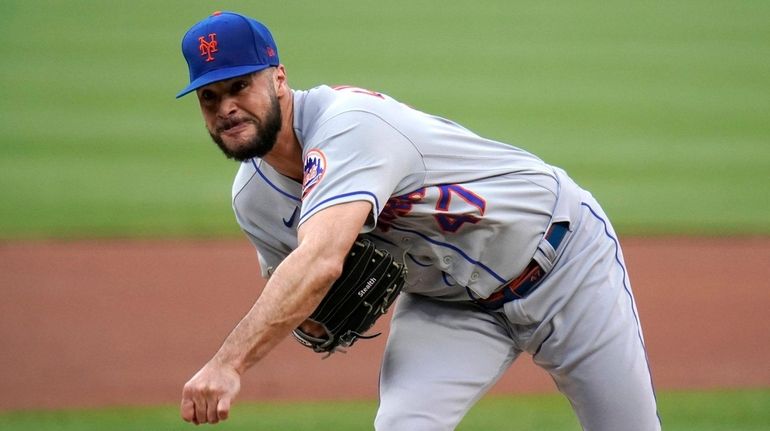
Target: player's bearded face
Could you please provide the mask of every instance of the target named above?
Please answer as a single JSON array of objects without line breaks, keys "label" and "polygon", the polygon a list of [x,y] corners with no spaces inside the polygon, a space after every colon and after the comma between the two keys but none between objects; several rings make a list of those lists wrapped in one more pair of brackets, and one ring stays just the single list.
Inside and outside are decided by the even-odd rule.
[{"label": "player's bearded face", "polygon": [[[270,101],[269,108],[261,118],[243,112],[237,115],[217,122],[213,131],[209,129],[210,136],[228,158],[242,161],[257,157],[262,157],[270,151],[275,144],[278,133],[281,129],[282,117],[279,103],[274,89],[270,86]],[[222,136],[224,132],[249,125],[253,126],[253,131],[251,135],[244,130],[237,138],[228,138],[226,143]]]}]

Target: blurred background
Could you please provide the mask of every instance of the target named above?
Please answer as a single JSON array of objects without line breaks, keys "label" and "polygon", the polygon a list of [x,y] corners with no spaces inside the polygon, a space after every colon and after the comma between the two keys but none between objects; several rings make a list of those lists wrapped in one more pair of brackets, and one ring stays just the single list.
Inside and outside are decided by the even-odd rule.
[{"label": "blurred background", "polygon": [[[0,400],[0,411],[35,410],[33,417],[0,412],[0,429],[41,429],[38,420],[58,423],[35,408],[149,404],[165,405],[148,423],[133,429],[161,427],[187,376],[206,360],[251,302],[261,286],[253,251],[241,236],[230,209],[230,186],[238,165],[224,158],[205,132],[195,97],[173,98],[189,79],[179,45],[185,29],[216,10],[232,10],[256,17],[270,27],[293,88],[348,84],[384,92],[416,108],[454,120],[482,135],[519,146],[564,169],[601,201],[622,237],[629,239],[628,264],[642,276],[636,287],[641,312],[663,309],[668,315],[650,322],[649,339],[674,338],[693,350],[698,344],[680,330],[709,327],[727,356],[739,357],[749,350],[765,355],[751,364],[754,393],[742,393],[736,417],[756,418],[752,424],[714,429],[770,429],[770,320],[767,316],[770,240],[770,2],[749,0],[613,2],[585,1],[283,1],[84,1],[0,0],[0,298],[0,368],[4,368],[0,391],[11,394],[25,386],[50,388],[46,396]],[[119,362],[137,351],[170,367],[163,382],[164,393],[143,398],[142,364]],[[687,369],[689,360],[705,365],[718,382],[697,387],[721,387],[731,374],[717,371],[728,359],[665,355],[655,352]],[[669,413],[686,424],[705,416],[723,401],[707,398],[687,412]],[[64,387],[62,374],[97,374],[100,386]],[[82,348],[63,336],[95,327],[102,332],[94,338],[83,335]],[[696,282],[683,270],[702,271],[695,261],[708,262],[707,282]],[[376,398],[376,362],[369,387],[353,398]],[[540,422],[545,414],[517,413],[532,418],[533,429],[563,429]],[[92,389],[96,392],[73,403],[57,400],[57,393],[75,397]],[[462,429],[498,429],[479,418]],[[549,403],[519,400],[531,412]],[[302,373],[302,367],[276,363],[290,374]],[[274,427],[262,423],[255,429],[287,429],[285,420]],[[739,310],[742,319],[725,318],[726,309]],[[47,366],[33,365],[32,356],[49,358]],[[200,343],[190,343],[180,335],[198,333]],[[345,358],[332,374],[355,365]],[[317,423],[290,429],[329,429]],[[153,333],[162,335],[157,345],[147,342]],[[312,356],[284,346],[289,355]],[[575,429],[575,419],[566,419],[565,429]],[[132,318],[134,323],[117,323],[118,316]],[[114,429],[127,422],[120,412]],[[525,379],[532,369],[526,368],[515,379]],[[268,392],[252,393],[255,398],[270,398]],[[556,406],[570,418],[569,406]],[[330,372],[319,363],[313,372]],[[277,399],[290,396],[275,388]],[[377,405],[367,404],[369,417]],[[131,378],[119,372],[132,368]]]},{"label": "blurred background", "polygon": [[228,208],[230,182],[237,165],[224,159],[208,140],[194,98],[173,99],[189,78],[179,47],[184,30],[216,9],[243,11],[264,21],[273,31],[292,86],[301,89],[323,84],[350,84],[385,92],[417,108],[456,120],[478,133],[522,147],[567,170],[600,198],[622,233],[679,233],[712,235],[770,233],[768,186],[770,175],[770,51],[767,1],[542,2],[336,1],[327,2],[89,1],[3,1],[0,17],[2,97],[0,101],[0,236],[6,238],[52,237],[201,236],[238,235]]}]

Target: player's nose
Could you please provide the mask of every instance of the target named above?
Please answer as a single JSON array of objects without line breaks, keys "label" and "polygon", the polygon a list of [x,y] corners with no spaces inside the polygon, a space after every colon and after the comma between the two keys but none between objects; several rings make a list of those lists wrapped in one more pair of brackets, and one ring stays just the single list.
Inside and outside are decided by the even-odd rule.
[{"label": "player's nose", "polygon": [[218,107],[217,115],[221,118],[225,119],[233,116],[237,111],[237,105],[235,102],[234,98],[230,97],[223,97]]}]

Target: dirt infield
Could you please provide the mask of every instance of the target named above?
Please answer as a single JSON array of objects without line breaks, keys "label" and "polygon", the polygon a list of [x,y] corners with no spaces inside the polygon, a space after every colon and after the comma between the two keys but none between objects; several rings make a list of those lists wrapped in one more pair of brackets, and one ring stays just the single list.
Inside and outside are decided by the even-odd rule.
[{"label": "dirt infield", "polygon": [[[0,409],[177,403],[183,383],[213,354],[223,338],[252,304],[262,286],[254,252],[245,240],[225,241],[140,241],[0,243]],[[770,238],[740,239],[628,239],[622,241],[646,336],[650,361],[657,388],[670,389],[770,386],[770,293]],[[371,341],[361,341],[348,355],[338,354],[325,361],[293,341],[284,341],[266,360],[247,373],[240,399],[376,399],[379,362],[385,336]],[[493,393],[555,392],[551,379],[526,357],[522,357],[494,388]],[[388,331],[383,321],[376,327]]]}]

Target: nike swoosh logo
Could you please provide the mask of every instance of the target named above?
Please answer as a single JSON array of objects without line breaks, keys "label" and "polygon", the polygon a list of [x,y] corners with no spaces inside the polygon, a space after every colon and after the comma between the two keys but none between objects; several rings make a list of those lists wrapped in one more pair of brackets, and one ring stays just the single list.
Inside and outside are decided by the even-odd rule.
[{"label": "nike swoosh logo", "polygon": [[299,210],[299,207],[295,207],[294,211],[291,216],[288,220],[282,218],[283,223],[286,227],[290,228],[292,227],[294,223]]}]

